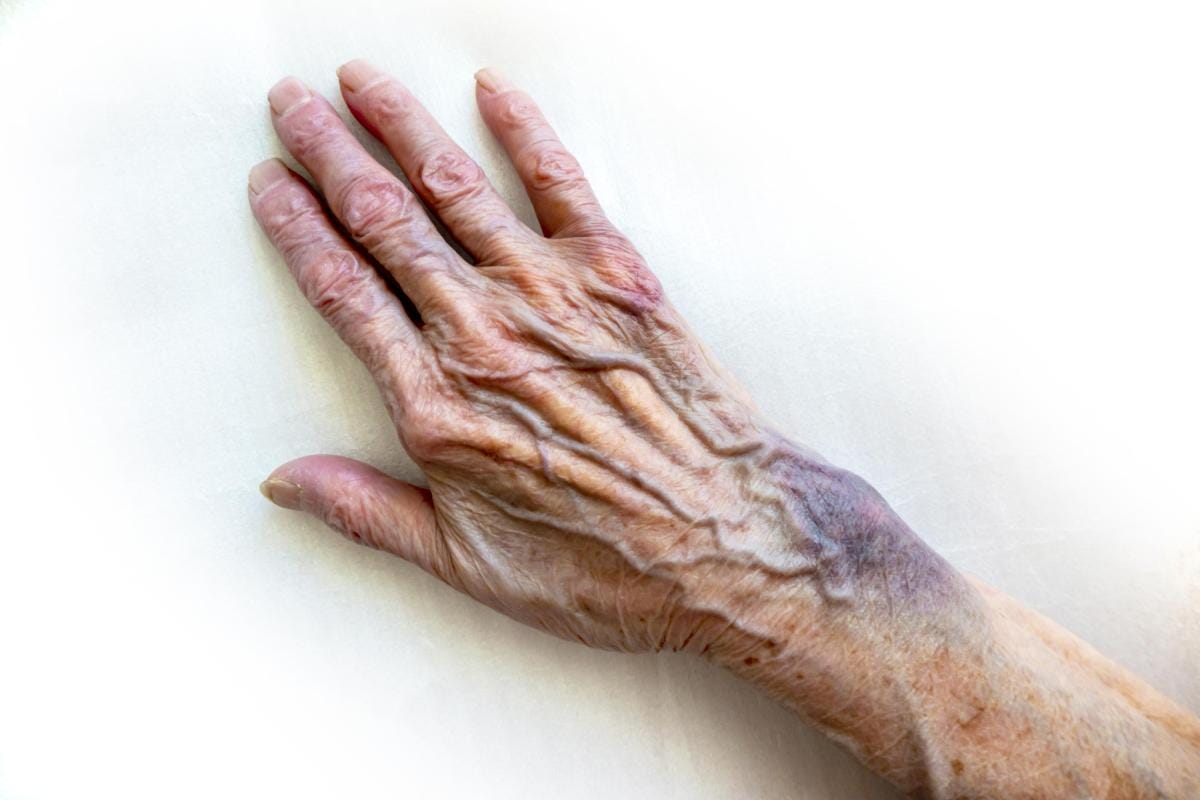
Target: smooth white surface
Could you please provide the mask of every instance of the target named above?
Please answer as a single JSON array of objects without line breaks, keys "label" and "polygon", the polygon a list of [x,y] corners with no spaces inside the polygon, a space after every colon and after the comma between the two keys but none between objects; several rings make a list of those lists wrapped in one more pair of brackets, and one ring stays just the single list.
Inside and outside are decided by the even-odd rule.
[{"label": "smooth white surface", "polygon": [[483,64],[499,67],[533,92],[585,166],[613,217],[638,244],[675,301],[781,428],[869,478],[931,543],[956,563],[1049,614],[1193,710],[1200,709],[1200,558],[1197,283],[1200,168],[1197,25],[1188,3],[798,3],[788,12],[746,0],[724,7],[508,2],[65,3],[0,0],[0,141],[3,281],[5,530],[0,551],[0,796],[5,798],[418,797],[891,797],[890,790],[780,708],[723,673],[682,656],[626,657],[589,651],[516,626],[391,557],[356,547],[260,499],[255,486],[277,463],[310,452],[348,453],[413,479],[365,373],[307,307],[252,222],[244,197],[247,168],[279,150],[268,120],[265,90],[291,71],[333,96],[337,64],[364,55],[403,78],[530,217],[511,173],[474,112],[471,72]]}]

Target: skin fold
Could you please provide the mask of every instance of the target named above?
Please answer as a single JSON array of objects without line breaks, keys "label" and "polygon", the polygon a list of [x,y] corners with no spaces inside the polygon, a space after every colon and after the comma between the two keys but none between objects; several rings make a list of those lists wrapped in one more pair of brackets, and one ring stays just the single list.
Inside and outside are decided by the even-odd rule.
[{"label": "skin fold", "polygon": [[[413,189],[367,154],[329,103],[292,77],[268,93],[274,126],[285,147],[312,176],[317,191],[275,159],[259,165],[250,174],[250,207],[310,302],[373,373],[405,449],[426,474],[428,489],[399,482],[364,464],[332,456],[311,456],[280,466],[262,486],[274,503],[316,515],[353,540],[397,554],[504,614],[552,634],[596,647],[633,652],[679,650],[710,658],[764,689],[854,752],[863,762],[913,796],[945,798],[1200,798],[1200,722],[1063,630],[1004,596],[960,574],[924,544],[865,481],[770,430],[746,394],[708,355],[632,245],[607,221],[581,171],[529,97],[489,69],[476,75],[479,112],[511,157],[543,228],[535,233],[520,222],[485,177],[404,86],[361,60],[338,70],[344,101],[357,120],[387,145]],[[442,238],[430,216],[436,214],[459,247]]]}]

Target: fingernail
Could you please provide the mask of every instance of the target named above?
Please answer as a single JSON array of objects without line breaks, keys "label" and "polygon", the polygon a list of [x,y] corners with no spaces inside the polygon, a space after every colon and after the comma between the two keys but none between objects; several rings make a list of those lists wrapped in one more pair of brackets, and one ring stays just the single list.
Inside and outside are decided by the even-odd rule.
[{"label": "fingernail", "polygon": [[271,477],[260,484],[260,492],[273,503],[284,508],[293,509],[298,509],[303,489],[297,484],[279,478]]},{"label": "fingernail", "polygon": [[352,91],[360,91],[371,84],[387,78],[386,74],[365,59],[354,59],[338,68],[337,74],[341,83]]},{"label": "fingernail", "polygon": [[502,75],[494,69],[489,67],[481,69],[475,73],[474,77],[478,84],[486,91],[490,93],[496,93],[510,90],[514,88],[512,84]]},{"label": "fingernail", "polygon": [[278,159],[272,158],[258,164],[250,170],[248,181],[250,192],[256,196],[288,176],[288,170]]},{"label": "fingernail", "polygon": [[268,93],[268,101],[275,114],[282,116],[312,98],[312,93],[304,84],[294,77],[287,77],[278,82]]}]

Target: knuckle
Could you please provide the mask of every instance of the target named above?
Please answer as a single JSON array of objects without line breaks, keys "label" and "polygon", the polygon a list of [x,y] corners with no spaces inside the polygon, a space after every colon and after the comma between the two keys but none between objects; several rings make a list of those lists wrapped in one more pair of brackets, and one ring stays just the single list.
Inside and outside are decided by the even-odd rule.
[{"label": "knuckle", "polygon": [[495,116],[500,124],[511,129],[525,128],[540,121],[541,115],[533,101],[525,93],[513,91],[505,93],[495,100]]},{"label": "knuckle", "polygon": [[457,201],[482,190],[484,184],[483,173],[477,164],[464,153],[456,149],[448,149],[435,152],[422,160],[417,170],[420,180],[436,205],[443,205]]},{"label": "knuckle", "polygon": [[283,187],[269,192],[256,198],[256,212],[264,228],[279,248],[285,255],[297,242],[304,243],[312,234],[315,226],[311,223],[319,221],[319,210],[314,200],[296,187]]},{"label": "knuckle", "polygon": [[397,180],[363,175],[351,180],[342,190],[338,199],[339,216],[352,236],[369,246],[378,240],[387,236],[388,232],[411,221],[413,213],[412,197]]},{"label": "knuckle", "polygon": [[594,272],[634,311],[644,313],[661,305],[664,299],[664,291],[661,283],[635,249],[621,237],[612,235],[596,236],[596,248],[592,260]]},{"label": "knuckle", "polygon": [[542,191],[585,184],[585,178],[578,161],[556,142],[533,147],[522,160],[522,171],[533,189]]},{"label": "knuckle", "polygon": [[302,272],[298,277],[302,290],[311,303],[323,316],[333,319],[343,316],[352,299],[360,294],[366,271],[357,256],[345,251],[329,251],[319,255]]},{"label": "knuckle", "polygon": [[408,91],[395,81],[387,79],[369,88],[361,100],[365,114],[377,124],[386,125],[404,118],[411,112],[415,99]]},{"label": "knuckle", "polygon": [[302,158],[326,146],[342,124],[338,117],[319,103],[306,103],[306,108],[288,115],[286,119],[286,137],[290,149],[298,158]]}]

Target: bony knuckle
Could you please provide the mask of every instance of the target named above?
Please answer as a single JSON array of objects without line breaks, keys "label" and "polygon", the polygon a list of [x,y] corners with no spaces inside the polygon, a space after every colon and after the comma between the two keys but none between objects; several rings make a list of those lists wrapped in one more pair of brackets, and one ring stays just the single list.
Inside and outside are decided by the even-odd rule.
[{"label": "bony knuckle", "polygon": [[289,115],[287,119],[287,137],[290,141],[289,149],[299,158],[324,147],[342,123],[332,112],[314,103],[307,103],[309,107],[298,113]]},{"label": "bony knuckle", "polygon": [[314,202],[300,190],[290,186],[284,186],[267,192],[256,198],[257,212],[267,231],[279,241],[285,241],[302,229],[307,230],[310,226],[305,224],[316,217]]},{"label": "bony knuckle", "polygon": [[352,253],[341,251],[332,251],[318,255],[299,278],[302,289],[314,307],[324,316],[331,318],[341,315],[349,303],[361,290],[365,272],[364,267]]},{"label": "bony knuckle", "polygon": [[302,217],[281,229],[273,236],[275,245],[288,265],[303,265],[307,253],[311,252],[314,247],[319,247],[323,245],[321,229],[309,224]]},{"label": "bony knuckle", "polygon": [[353,179],[341,193],[339,205],[341,217],[351,235],[364,242],[380,236],[397,226],[406,224],[412,216],[411,197],[398,181],[367,176]]},{"label": "bony knuckle", "polygon": [[572,184],[582,183],[585,177],[577,160],[557,144],[535,148],[527,156],[524,170],[532,187],[543,191]]},{"label": "bony knuckle", "polygon": [[622,299],[634,309],[640,312],[650,311],[662,304],[664,296],[662,284],[635,249],[621,238],[610,236],[597,236],[596,249],[592,261],[593,270],[606,284],[616,290]]},{"label": "bony knuckle", "polygon": [[427,189],[434,202],[440,205],[455,201],[480,190],[483,178],[482,171],[474,161],[459,150],[442,150],[427,156],[420,165],[418,172],[421,181]]},{"label": "bony knuckle", "polygon": [[385,80],[369,88],[362,101],[368,116],[379,123],[385,124],[399,120],[410,113],[414,100],[408,92],[391,80]]},{"label": "bony knuckle", "polygon": [[537,121],[541,118],[537,108],[530,98],[520,92],[509,92],[502,95],[495,101],[497,105],[497,118],[501,124],[510,128],[524,128]]}]

